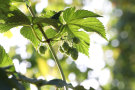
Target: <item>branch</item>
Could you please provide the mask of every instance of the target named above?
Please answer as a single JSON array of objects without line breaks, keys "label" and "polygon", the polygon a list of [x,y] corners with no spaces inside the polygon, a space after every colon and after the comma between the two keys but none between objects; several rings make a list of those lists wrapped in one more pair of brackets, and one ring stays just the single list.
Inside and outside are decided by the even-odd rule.
[{"label": "branch", "polygon": [[20,81],[24,81],[25,82],[34,84],[38,86],[46,85],[47,81],[46,80],[38,79],[33,78],[35,79],[29,78],[27,77],[18,73],[18,80]]},{"label": "branch", "polygon": [[39,87],[46,85],[53,85],[59,88],[63,87],[68,85],[66,82],[60,79],[55,79],[48,81],[40,79],[38,79],[32,78],[34,79],[30,78],[29,78],[25,76],[18,73],[18,80],[21,81],[34,84]]},{"label": "branch", "polygon": [[[58,59],[55,52],[54,53],[54,48],[53,50],[51,43],[50,45],[50,41],[46,42],[48,43],[50,50],[53,56],[58,67],[61,74],[63,80],[66,82],[66,80],[62,69]],[[43,29],[40,23],[37,24],[37,25],[40,31],[45,39],[46,40],[48,40],[48,38]],[[28,4],[28,0],[26,0],[26,5],[30,12],[33,17],[36,17],[35,13],[33,12],[32,7]],[[68,87],[66,85],[66,90],[68,90]]]}]

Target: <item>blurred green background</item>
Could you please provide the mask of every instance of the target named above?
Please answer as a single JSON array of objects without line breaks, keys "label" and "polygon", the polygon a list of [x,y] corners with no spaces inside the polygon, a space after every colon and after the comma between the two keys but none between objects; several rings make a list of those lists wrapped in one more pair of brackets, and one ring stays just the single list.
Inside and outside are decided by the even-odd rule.
[{"label": "blurred green background", "polygon": [[[111,0],[112,3],[114,7],[114,10],[112,12],[112,17],[110,21],[111,22],[110,25],[111,26],[109,32],[110,30],[110,34],[113,33],[115,33],[115,36],[110,40],[109,45],[109,47],[112,51],[113,49],[115,63],[112,68],[111,66],[110,68],[112,72],[112,83],[110,85],[110,89],[113,90],[135,90],[135,77],[134,79],[135,73],[135,38],[135,32],[134,34],[135,26],[135,1],[133,0]],[[118,53],[117,54],[117,55],[114,54]]]},{"label": "blurred green background", "polygon": [[[73,6],[79,9],[86,9],[102,15],[104,17],[99,18],[101,22],[105,25],[106,30],[108,39],[107,42],[98,35],[94,33],[94,34],[89,33],[91,41],[90,50],[90,56],[89,58],[81,54],[80,55],[78,60],[74,61],[69,57],[60,53],[57,49],[58,45],[57,44],[52,47],[54,47],[63,69],[65,75],[68,82],[72,82],[73,86],[79,85],[83,85],[87,90],[91,87],[97,90],[135,90],[135,34],[135,0],[80,0],[31,0],[33,9],[38,14],[45,8],[48,10],[53,10],[57,11],[65,9],[65,8]],[[4,42],[12,39],[17,36],[18,32],[14,32],[12,29],[11,32],[7,32],[3,34],[0,34],[0,38],[1,38],[0,42],[4,47],[9,54],[12,59],[16,67],[19,67],[15,70],[29,77],[34,78],[40,78],[48,80],[55,78],[61,78],[59,71],[57,67],[49,50],[47,50],[44,56],[39,55],[37,51],[34,48],[31,43],[24,39],[22,44],[15,44],[7,45],[12,42]],[[29,13],[24,3],[13,3],[17,6],[26,14],[29,15]],[[24,83],[28,90],[35,90],[37,89],[33,84]],[[41,90],[53,90],[56,88],[52,86],[43,86]],[[15,29],[19,29],[19,27]]]}]

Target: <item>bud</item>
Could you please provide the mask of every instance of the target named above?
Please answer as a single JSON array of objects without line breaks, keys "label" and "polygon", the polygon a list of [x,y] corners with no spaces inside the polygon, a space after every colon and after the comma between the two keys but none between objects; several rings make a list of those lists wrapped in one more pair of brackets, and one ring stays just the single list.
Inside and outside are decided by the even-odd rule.
[{"label": "bud", "polygon": [[47,47],[45,46],[40,46],[39,49],[39,53],[41,54],[45,54],[45,52],[47,49]]}]

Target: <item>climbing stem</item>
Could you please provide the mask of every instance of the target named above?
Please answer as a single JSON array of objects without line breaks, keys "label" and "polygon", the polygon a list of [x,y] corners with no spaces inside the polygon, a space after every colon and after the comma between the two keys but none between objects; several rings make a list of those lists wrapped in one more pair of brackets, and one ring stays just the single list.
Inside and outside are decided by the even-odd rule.
[{"label": "climbing stem", "polygon": [[[43,29],[40,23],[37,24],[37,25],[44,38],[47,42],[51,52],[53,56],[58,67],[61,74],[63,80],[66,82],[66,80],[61,66],[58,59],[56,54],[50,42],[51,42],[48,38]],[[32,16],[32,17],[36,17],[34,12],[31,7],[31,6],[26,3],[26,5],[30,12]],[[66,85],[66,90],[68,90],[68,87]],[[48,40],[49,40],[49,41],[48,42]]]}]

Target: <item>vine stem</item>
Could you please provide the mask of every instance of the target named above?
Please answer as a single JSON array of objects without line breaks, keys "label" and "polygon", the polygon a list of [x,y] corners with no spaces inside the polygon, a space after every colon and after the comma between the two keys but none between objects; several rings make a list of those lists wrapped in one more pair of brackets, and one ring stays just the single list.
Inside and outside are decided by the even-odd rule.
[{"label": "vine stem", "polygon": [[[47,41],[48,45],[53,56],[58,67],[61,74],[63,80],[66,82],[66,80],[61,66],[58,59],[56,54],[50,42],[51,41]],[[49,40],[42,27],[41,24],[37,24],[38,27],[40,31],[45,39],[45,40]],[[30,12],[32,16],[32,17],[36,17],[36,16],[33,10],[31,9],[33,8],[26,3],[26,5]],[[66,85],[65,89],[68,90],[68,87]]]}]

